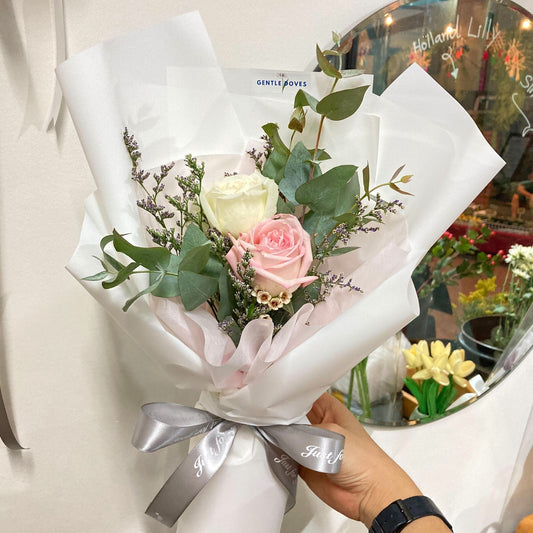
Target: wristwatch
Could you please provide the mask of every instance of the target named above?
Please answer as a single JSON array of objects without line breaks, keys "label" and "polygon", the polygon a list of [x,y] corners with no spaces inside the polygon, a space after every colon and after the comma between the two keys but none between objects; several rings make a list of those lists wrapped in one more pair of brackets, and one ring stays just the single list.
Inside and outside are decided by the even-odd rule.
[{"label": "wristwatch", "polygon": [[369,533],[396,533],[401,531],[409,524],[415,520],[427,516],[435,516],[441,519],[452,532],[452,527],[431,499],[425,496],[414,496],[403,500],[398,500],[392,503],[380,512],[372,523]]}]

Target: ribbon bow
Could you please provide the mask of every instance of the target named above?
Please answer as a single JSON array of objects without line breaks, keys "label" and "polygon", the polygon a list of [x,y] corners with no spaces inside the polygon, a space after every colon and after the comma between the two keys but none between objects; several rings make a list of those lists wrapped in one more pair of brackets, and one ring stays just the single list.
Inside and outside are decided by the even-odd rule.
[{"label": "ribbon bow", "polygon": [[[171,528],[191,502],[223,464],[230,451],[237,431],[243,424],[223,419],[203,410],[172,403],[150,403],[142,406],[132,441],[134,446],[143,452],[152,452],[204,433],[208,433],[189,453],[185,459],[176,469],[147,508],[145,513]],[[289,495],[286,512],[294,506],[298,473],[297,463],[307,468],[326,473],[337,473],[340,469],[344,445],[344,435],[302,424],[291,425],[251,426],[265,445],[268,463],[273,473],[288,491]]]}]

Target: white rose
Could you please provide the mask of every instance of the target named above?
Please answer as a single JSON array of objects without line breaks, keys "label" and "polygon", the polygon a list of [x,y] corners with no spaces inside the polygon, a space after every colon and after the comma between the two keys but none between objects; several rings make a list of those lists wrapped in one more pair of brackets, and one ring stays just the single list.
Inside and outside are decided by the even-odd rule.
[{"label": "white rose", "polygon": [[265,177],[257,170],[251,175],[238,174],[226,177],[217,183],[210,189],[206,191],[202,188],[200,198],[202,208],[211,225],[225,235],[229,233],[237,237],[242,233],[248,232],[251,228],[264,219],[272,217],[277,212],[278,187],[274,180]]}]

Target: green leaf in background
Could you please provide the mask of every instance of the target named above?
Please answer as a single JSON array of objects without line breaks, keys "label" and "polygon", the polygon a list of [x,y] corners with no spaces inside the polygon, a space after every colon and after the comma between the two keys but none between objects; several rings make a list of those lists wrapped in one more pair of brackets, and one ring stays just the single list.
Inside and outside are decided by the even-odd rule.
[{"label": "green leaf in background", "polygon": [[295,95],[294,104],[294,108],[300,107],[304,107],[309,106],[312,110],[316,112],[316,105],[318,104],[318,100],[307,92],[300,89]]},{"label": "green leaf in background", "polygon": [[274,123],[269,123],[262,126],[263,131],[267,134],[273,146],[273,148],[282,154],[287,158],[290,152],[288,147],[284,144],[279,135],[279,126]]},{"label": "green leaf in background", "polygon": [[166,268],[170,260],[170,252],[168,249],[161,247],[150,247],[148,248],[135,246],[130,243],[114,230],[113,231],[113,245],[117,251],[123,253],[132,259],[132,260],[150,270],[161,270]]},{"label": "green leaf in background", "polygon": [[295,192],[300,186],[308,181],[311,169],[311,165],[309,161],[309,151],[302,142],[298,142],[293,149],[288,158],[285,166],[284,177],[279,184],[279,191],[293,204],[297,204],[295,196]]},{"label": "green leaf in background", "polygon": [[191,311],[205,302],[216,293],[219,285],[218,279],[193,272],[187,271],[180,272],[178,280],[180,293],[183,305],[187,311]]},{"label": "green leaf in background", "polygon": [[318,103],[316,109],[318,113],[325,116],[331,120],[342,120],[354,114],[360,106],[362,102],[368,86],[360,87],[334,92],[326,96]]},{"label": "green leaf in background", "polygon": [[322,215],[327,215],[331,217],[342,214],[348,211],[355,201],[355,197],[359,194],[359,186],[356,173],[357,167],[353,165],[343,165],[333,168],[309,182],[304,183],[296,190],[295,197],[298,203],[309,206],[311,210]]},{"label": "green leaf in background", "polygon": [[339,70],[332,65],[328,60],[317,44],[316,47],[316,55],[318,64],[320,68],[327,76],[332,77],[338,79],[342,78],[342,75]]}]

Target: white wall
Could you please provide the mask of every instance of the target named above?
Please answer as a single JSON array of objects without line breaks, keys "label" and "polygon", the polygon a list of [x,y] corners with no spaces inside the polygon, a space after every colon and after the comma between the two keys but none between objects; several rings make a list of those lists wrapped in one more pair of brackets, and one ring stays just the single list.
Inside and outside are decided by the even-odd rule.
[{"label": "white wall", "polygon": [[[68,114],[63,107],[56,131],[45,132],[25,122],[25,73],[18,59],[16,22],[28,49],[31,81],[38,109],[43,116],[53,90],[53,45],[46,0],[0,0],[2,67],[0,81],[0,243],[1,349],[0,381],[15,419],[19,438],[30,450],[15,453],[0,446],[0,530],[4,533],[109,533],[161,532],[167,530],[142,514],[157,482],[162,482],[179,450],[160,453],[155,473],[154,462],[128,445],[139,405],[152,400],[186,401],[191,398],[176,392],[122,332],[109,323],[105,313],[63,268],[76,245],[83,214],[83,201],[93,188],[91,176]],[[103,40],[196,9],[200,11],[221,64],[228,67],[252,67],[301,70],[313,64],[314,43],[330,44],[330,30],[344,31],[372,11],[387,4],[382,0],[287,1],[253,2],[249,0],[64,0],[68,52],[70,56]],[[533,0],[523,0],[521,4],[533,12]]]}]

